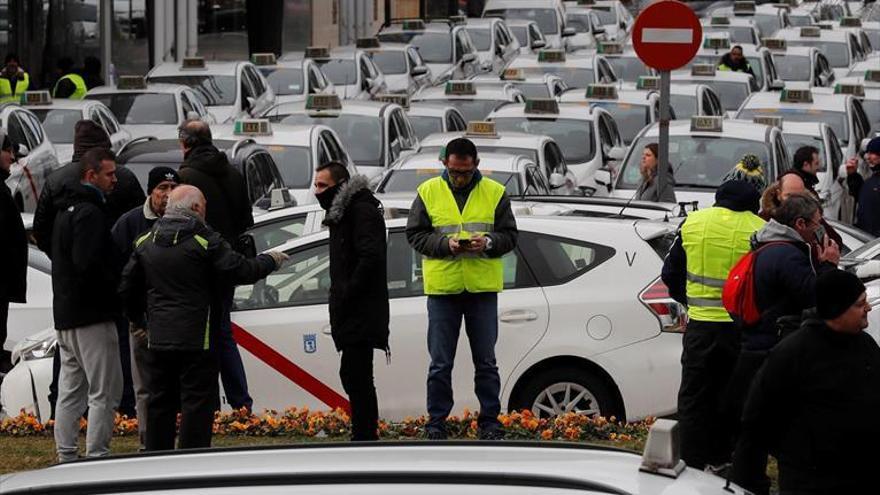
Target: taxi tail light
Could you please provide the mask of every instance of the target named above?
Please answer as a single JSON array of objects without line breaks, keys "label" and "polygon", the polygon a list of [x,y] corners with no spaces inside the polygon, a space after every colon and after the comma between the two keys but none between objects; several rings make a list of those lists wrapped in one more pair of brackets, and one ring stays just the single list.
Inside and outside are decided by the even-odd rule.
[{"label": "taxi tail light", "polygon": [[659,277],[654,282],[642,291],[639,297],[640,302],[648,308],[660,322],[662,332],[684,333],[687,321],[687,312],[685,307],[671,298],[667,287]]}]

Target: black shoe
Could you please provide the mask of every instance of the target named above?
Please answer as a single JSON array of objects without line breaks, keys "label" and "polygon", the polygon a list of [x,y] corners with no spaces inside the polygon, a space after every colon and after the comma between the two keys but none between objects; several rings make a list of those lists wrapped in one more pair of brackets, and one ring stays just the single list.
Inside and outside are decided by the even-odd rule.
[{"label": "black shoe", "polygon": [[425,435],[426,439],[434,441],[443,440],[447,440],[447,433],[444,431],[436,429],[427,429]]},{"label": "black shoe", "polygon": [[479,440],[494,441],[502,440],[505,438],[505,434],[503,430],[495,428],[496,429],[484,430],[479,431]]}]

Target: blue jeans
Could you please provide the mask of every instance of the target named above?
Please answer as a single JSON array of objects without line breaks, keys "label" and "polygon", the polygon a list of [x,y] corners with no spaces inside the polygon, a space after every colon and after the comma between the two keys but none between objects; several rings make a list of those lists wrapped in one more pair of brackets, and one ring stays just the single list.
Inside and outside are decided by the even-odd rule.
[{"label": "blue jeans", "polygon": [[219,311],[212,311],[212,321],[211,325],[212,339],[212,345],[219,361],[221,380],[227,400],[233,409],[238,409],[245,407],[250,410],[254,401],[249,394],[247,380],[238,346],[233,336],[231,326],[231,313],[234,291],[233,287],[223,294],[222,306]]},{"label": "blue jeans", "polygon": [[494,350],[498,334],[497,293],[466,293],[444,296],[429,296],[427,304],[429,323],[427,339],[431,361],[427,381],[427,408],[429,416],[428,429],[445,431],[445,422],[453,407],[453,393],[451,376],[463,317],[475,369],[475,390],[480,406],[478,425],[481,431],[491,431],[501,427],[497,417],[500,412],[500,382]]}]

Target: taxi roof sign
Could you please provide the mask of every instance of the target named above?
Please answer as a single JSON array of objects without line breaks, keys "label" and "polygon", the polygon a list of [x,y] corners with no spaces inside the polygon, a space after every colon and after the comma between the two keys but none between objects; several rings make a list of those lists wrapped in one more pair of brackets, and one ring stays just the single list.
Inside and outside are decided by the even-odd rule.
[{"label": "taxi roof sign", "polygon": [[716,68],[714,64],[693,64],[691,70],[691,76],[703,76],[714,77],[716,74]]},{"label": "taxi roof sign", "polygon": [[723,128],[723,117],[719,116],[693,116],[691,119],[691,131],[718,132],[722,132]]},{"label": "taxi roof sign", "polygon": [[147,84],[145,79],[143,76],[127,75],[119,76],[117,83],[117,89],[124,90],[143,90],[147,88]]},{"label": "taxi roof sign", "polygon": [[860,84],[846,83],[837,83],[834,88],[834,94],[845,94],[852,95],[856,97],[865,97],[865,90],[864,85]]},{"label": "taxi roof sign", "polygon": [[756,5],[754,1],[735,1],[733,6],[733,10],[734,14],[754,14],[756,11]]},{"label": "taxi roof sign", "polygon": [[821,30],[832,30],[834,26],[829,22],[821,22],[815,25]]},{"label": "taxi roof sign", "polygon": [[605,99],[618,99],[617,86],[613,84],[588,84],[586,91],[586,98]]},{"label": "taxi roof sign", "polygon": [[787,3],[774,3],[773,6],[779,9],[786,10],[784,11],[789,12],[791,11],[791,7],[792,6]]},{"label": "taxi roof sign", "polygon": [[330,55],[328,47],[322,47],[310,46],[305,49],[304,58],[320,59],[329,58]]},{"label": "taxi roof sign", "polygon": [[547,49],[545,50],[540,50],[538,53],[538,62],[553,63],[566,62],[566,55],[564,50],[558,49]]},{"label": "taxi roof sign", "polygon": [[407,31],[412,30],[425,30],[425,22],[421,19],[408,19],[402,21],[402,29]]},{"label": "taxi roof sign", "polygon": [[503,71],[501,78],[503,80],[525,80],[525,75],[524,70],[520,68],[508,68]]},{"label": "taxi roof sign", "polygon": [[470,121],[467,125],[466,135],[482,137],[497,137],[496,127],[494,122],[486,121]]},{"label": "taxi roof sign", "polygon": [[472,81],[447,81],[445,87],[445,95],[476,95],[476,87]]},{"label": "taxi roof sign", "polygon": [[205,59],[202,57],[184,57],[182,61],[181,68],[184,69],[205,69]]},{"label": "taxi roof sign", "polygon": [[817,38],[821,36],[821,28],[818,26],[804,26],[800,28],[800,37],[808,37]]},{"label": "taxi roof sign", "polygon": [[610,42],[604,41],[599,43],[598,52],[607,55],[615,55],[622,54],[624,50],[623,44],[618,42]]},{"label": "taxi roof sign", "polygon": [[369,48],[380,48],[380,43],[377,37],[368,37],[366,38],[358,38],[356,41],[356,48],[360,48],[364,49]]},{"label": "taxi roof sign", "polygon": [[251,55],[251,62],[256,66],[271,66],[277,64],[277,59],[275,54],[270,52],[271,53],[255,53]]},{"label": "taxi roof sign", "polygon": [[558,101],[554,98],[531,98],[526,100],[525,107],[525,114],[559,114],[559,108]]},{"label": "taxi roof sign", "polygon": [[860,18],[851,16],[845,16],[840,19],[840,27],[862,27],[862,22]]},{"label": "taxi roof sign", "polygon": [[710,21],[710,25],[715,26],[723,26],[730,25],[730,21],[729,18],[721,16],[713,16]]},{"label": "taxi roof sign", "polygon": [[808,89],[782,89],[780,96],[780,101],[787,103],[812,103],[813,101],[812,92]]},{"label": "taxi roof sign", "polygon": [[865,81],[876,82],[880,82],[880,70],[866,70],[865,73]]},{"label": "taxi roof sign", "polygon": [[781,38],[762,38],[762,44],[770,50],[781,51],[785,51],[787,48],[787,43],[785,39]]},{"label": "taxi roof sign", "polygon": [[241,119],[235,121],[233,130],[235,135],[241,135],[262,136],[271,135],[272,133],[270,122],[266,119]]},{"label": "taxi roof sign", "polygon": [[640,76],[637,82],[637,89],[642,90],[660,90],[660,78],[655,76]]},{"label": "taxi roof sign", "polygon": [[308,110],[315,110],[319,111],[330,110],[340,110],[342,107],[340,97],[336,94],[312,94],[307,97],[305,108]]},{"label": "taxi roof sign", "polygon": [[703,44],[703,48],[719,50],[717,49],[726,49],[730,48],[730,39],[727,37],[705,37]]},{"label": "taxi roof sign", "polygon": [[21,98],[21,104],[26,105],[43,105],[50,104],[52,100],[49,91],[43,90],[41,91],[25,91]]},{"label": "taxi roof sign", "polygon": [[756,115],[753,119],[754,123],[766,125],[774,127],[782,128],[783,124],[783,118],[779,116],[761,115]]},{"label": "taxi roof sign", "polygon": [[387,93],[383,94],[379,94],[374,97],[374,101],[397,104],[406,109],[408,109],[410,105],[410,99],[408,95],[404,94],[396,94]]}]

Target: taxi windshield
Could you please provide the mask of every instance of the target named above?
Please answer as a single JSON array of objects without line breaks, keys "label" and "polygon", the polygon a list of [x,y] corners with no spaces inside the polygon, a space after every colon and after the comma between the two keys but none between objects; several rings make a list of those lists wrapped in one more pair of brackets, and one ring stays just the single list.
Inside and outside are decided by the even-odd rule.
[{"label": "taxi windshield", "polygon": [[584,163],[589,161],[594,157],[595,151],[592,122],[587,120],[561,119],[540,119],[521,117],[500,117],[494,119],[497,131],[520,132],[535,135],[546,135],[554,139],[562,151],[565,161],[570,164]]},{"label": "taxi windshield", "polygon": [[419,140],[423,139],[430,134],[443,132],[442,125],[442,117],[417,116],[409,115],[409,119],[416,135]]},{"label": "taxi windshield", "polygon": [[557,16],[557,12],[553,9],[531,8],[510,8],[508,9],[494,9],[485,11],[482,17],[502,17],[506,19],[535,21],[543,34],[548,35],[559,34]]},{"label": "taxi windshield", "polygon": [[752,18],[755,24],[762,35],[769,37],[774,35],[782,27],[780,17],[776,14],[755,14]]},{"label": "taxi windshield", "polygon": [[834,68],[848,68],[850,65],[850,60],[846,42],[840,42],[817,41],[799,40],[794,40],[787,43],[792,46],[810,46],[815,47],[821,50],[828,60],[829,64]]},{"label": "taxi windshield", "polygon": [[304,113],[290,115],[269,117],[270,121],[284,124],[297,125],[326,125],[335,131],[349,153],[356,166],[381,166],[383,156],[382,141],[383,132],[380,119],[376,117],[356,115],[342,115],[331,117],[313,116]]},{"label": "taxi windshield", "polygon": [[636,57],[607,57],[606,59],[612,67],[618,78],[625,81],[637,81],[640,76],[648,76],[652,75],[650,69]]},{"label": "taxi windshield", "polygon": [[778,76],[781,79],[787,81],[811,81],[811,59],[809,56],[795,55],[788,55],[776,54],[774,58]]},{"label": "taxi windshield", "polygon": [[83,119],[82,112],[78,110],[44,109],[37,109],[32,111],[42,123],[44,129],[50,140],[54,144],[72,144],[74,140],[74,129],[77,122]]},{"label": "taxi windshield", "polygon": [[304,90],[303,71],[299,68],[270,68],[262,67],[258,69],[265,77],[272,88],[276,96],[293,95],[302,95]]},{"label": "taxi windshield", "polygon": [[825,161],[826,152],[824,144],[824,139],[808,135],[801,135],[784,133],[784,137],[789,156],[794,156],[796,151],[802,147],[807,146],[812,146],[819,149],[818,156],[819,154],[820,167],[818,171],[823,172],[827,171],[827,167]]},{"label": "taxi windshield", "polygon": [[672,94],[670,97],[670,105],[677,119],[689,119],[697,113],[697,100],[695,95],[680,95]]},{"label": "taxi windshield", "polygon": [[569,88],[585,88],[594,81],[592,69],[578,68],[574,68],[548,64],[548,65],[537,67],[523,68],[524,72],[528,74],[535,75],[551,74],[560,77],[566,83]]},{"label": "taxi windshield", "polygon": [[529,43],[528,26],[512,26],[508,28],[510,31],[518,41],[521,47],[529,47]]},{"label": "taxi windshield", "polygon": [[736,119],[751,120],[757,115],[769,115],[782,117],[784,121],[801,122],[823,122],[830,126],[843,146],[848,145],[848,126],[845,112],[826,111],[822,110],[803,108],[804,109],[792,108],[748,108],[743,110],[737,115]]},{"label": "taxi windshield", "polygon": [[417,47],[422,58],[427,63],[432,63],[436,64],[445,63],[452,63],[452,45],[450,33],[426,32],[393,32],[389,33],[379,33],[378,37],[381,42],[386,42],[407,43]]},{"label": "taxi windshield", "polygon": [[599,20],[602,25],[613,25],[617,24],[616,13],[609,7],[594,7],[590,9],[598,16]]},{"label": "taxi windshield", "polygon": [[178,114],[174,95],[158,93],[116,93],[112,94],[105,94],[91,95],[87,98],[100,101],[106,105],[116,117],[120,124],[127,125],[174,125],[178,123]]},{"label": "taxi windshield", "polygon": [[[477,145],[479,152],[484,153],[494,153],[512,155],[518,155],[523,156],[535,163],[539,163],[537,151],[532,149],[517,148],[506,146],[497,146],[482,144]],[[419,149],[419,153],[435,153],[439,154],[441,150],[441,146],[424,146]],[[462,136],[467,138],[467,135]]]},{"label": "taxi windshield", "polygon": [[527,99],[534,98],[553,98],[555,95],[550,94],[550,90],[547,84],[543,83],[514,83],[515,87],[520,90]]},{"label": "taxi windshield", "polygon": [[813,25],[816,22],[811,14],[801,14],[789,13],[789,20],[792,27],[801,27]]},{"label": "taxi windshield", "polygon": [[618,126],[619,134],[626,144],[629,144],[643,127],[650,124],[650,113],[648,105],[636,105],[614,101],[595,101],[591,100],[590,105],[604,108],[610,112]]},{"label": "taxi windshield", "polygon": [[507,102],[506,100],[481,100],[459,99],[450,99],[443,102],[458,109],[463,115],[466,121],[484,120],[495,108]]},{"label": "taxi windshield", "polygon": [[580,34],[585,33],[591,33],[591,16],[587,13],[566,13],[566,19],[567,27],[574,28],[575,32]]},{"label": "taxi windshield", "polygon": [[355,61],[352,59],[334,59],[330,60],[322,60],[316,61],[327,78],[335,85],[352,85],[357,84],[357,73]]},{"label": "taxi windshield", "polygon": [[872,131],[876,131],[880,130],[880,99],[864,99],[862,101],[862,105],[869,122],[873,123]]},{"label": "taxi windshield", "polygon": [[487,28],[467,28],[466,30],[476,50],[481,51],[489,51],[491,46],[491,31]]},{"label": "taxi windshield", "polygon": [[[393,170],[389,172],[388,176],[378,192],[382,193],[405,192],[415,192],[421,184],[427,180],[441,175],[442,169],[415,169]],[[506,189],[507,194],[511,196],[517,196],[521,194],[519,181],[514,173],[510,172],[502,172],[491,170],[481,170],[482,174],[504,185]]]},{"label": "taxi windshield", "polygon": [[234,105],[236,98],[236,76],[199,75],[179,75],[175,76],[170,76],[150,77],[148,82],[157,83],[179,84],[187,86],[193,89],[199,97],[203,104],[207,106],[223,106]]},{"label": "taxi windshield", "polygon": [[[701,188],[714,189],[722,184],[724,176],[732,169],[732,161],[749,153],[757,156],[767,171],[769,152],[768,146],[762,141],[751,141],[742,139],[718,136],[687,136],[670,136],[669,151],[669,162],[673,168],[676,187],[685,188]],[[640,163],[643,149],[649,144],[658,142],[656,136],[643,136],[631,146],[629,156],[621,171],[621,179],[617,186],[622,189],[636,189],[641,182]]]},{"label": "taxi windshield", "polygon": [[748,96],[750,87],[748,83],[734,82],[726,81],[708,80],[699,82],[705,84],[713,89],[720,99],[722,108],[726,111],[736,111]]},{"label": "taxi windshield", "polygon": [[313,167],[311,161],[311,151],[308,147],[300,146],[267,145],[266,148],[273,160],[277,165],[280,173],[284,182],[285,187],[293,189],[309,189],[312,185],[312,173]]},{"label": "taxi windshield", "polygon": [[406,56],[403,51],[381,51],[369,53],[372,60],[379,68],[384,75],[392,75],[407,74],[407,65]]},{"label": "taxi windshield", "polygon": [[727,26],[723,27],[715,26],[703,26],[704,37],[706,33],[716,33],[720,32],[729,34],[729,38],[732,44],[755,44],[757,40],[755,38],[751,26]]}]

